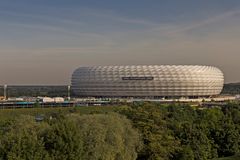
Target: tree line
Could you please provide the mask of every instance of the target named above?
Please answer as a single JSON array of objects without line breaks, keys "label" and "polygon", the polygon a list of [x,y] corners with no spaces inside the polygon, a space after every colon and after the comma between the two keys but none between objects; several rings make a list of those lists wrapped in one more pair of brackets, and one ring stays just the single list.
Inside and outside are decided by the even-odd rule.
[{"label": "tree line", "polygon": [[209,108],[211,109],[201,108],[197,109],[187,105],[178,104],[166,105],[167,106],[151,103],[139,103],[121,111],[121,113],[127,116],[133,123],[134,128],[136,128],[140,131],[143,144],[143,148],[138,154],[138,159],[176,160],[204,160],[230,156],[238,154],[240,150],[240,105],[237,103],[231,103],[221,108]]},{"label": "tree line", "polygon": [[0,159],[19,160],[79,160],[100,159],[104,160],[117,159],[121,160],[132,159],[137,159],[137,150],[140,145],[139,133],[131,127],[131,122],[123,116],[113,113],[108,115],[100,114],[89,115],[69,114],[65,116],[61,115],[50,120],[50,119],[40,122],[35,121],[34,117],[25,115],[19,117],[15,120],[4,123],[1,124],[0,151]]},{"label": "tree line", "polygon": [[104,113],[95,111],[88,114],[80,114],[79,112],[50,114],[41,122],[36,121],[34,116],[26,115],[22,115],[12,119],[6,120],[0,122],[0,159],[9,159],[20,160],[26,159],[73,160],[136,160],[204,160],[230,156],[240,153],[240,105],[237,103],[230,103],[223,107],[219,108],[197,108],[184,104],[174,104],[166,105],[155,103],[140,102],[129,106],[116,107],[114,111]]}]

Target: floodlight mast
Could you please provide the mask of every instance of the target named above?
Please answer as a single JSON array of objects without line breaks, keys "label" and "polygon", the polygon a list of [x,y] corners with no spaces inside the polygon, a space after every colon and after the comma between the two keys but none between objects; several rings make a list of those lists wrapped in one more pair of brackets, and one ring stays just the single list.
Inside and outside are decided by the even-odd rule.
[{"label": "floodlight mast", "polygon": [[69,84],[68,86],[68,101],[70,101],[71,97],[70,98],[71,94],[70,96],[71,89],[71,86]]},{"label": "floodlight mast", "polygon": [[4,100],[7,100],[7,85],[5,83],[4,88]]}]

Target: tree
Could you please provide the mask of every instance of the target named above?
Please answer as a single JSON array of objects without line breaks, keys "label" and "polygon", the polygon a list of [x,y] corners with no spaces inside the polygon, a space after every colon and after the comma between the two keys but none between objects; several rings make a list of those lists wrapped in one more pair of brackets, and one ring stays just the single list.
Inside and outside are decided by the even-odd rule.
[{"label": "tree", "polygon": [[166,117],[167,110],[163,107],[153,103],[144,103],[142,104],[137,104],[119,111],[120,113],[125,115],[131,120],[132,120],[134,127],[136,127],[141,133],[141,134],[143,141],[143,149],[139,152],[138,157],[138,159],[147,159],[152,160],[150,159],[165,160],[170,159],[174,156],[175,152],[179,150],[179,146],[180,144],[178,140],[174,137],[172,133],[169,129],[167,125]]},{"label": "tree", "polygon": [[2,137],[1,135],[0,144],[0,155],[1,159],[18,160],[32,160],[32,159],[36,160],[49,159],[48,154],[44,147],[44,144],[42,136],[47,131],[49,127],[48,124],[44,123],[37,123],[34,121],[34,117],[30,116],[21,116],[5,131],[7,131]]},{"label": "tree", "polygon": [[188,145],[184,146],[183,145],[182,149],[175,159],[184,160],[194,160],[194,152],[193,152],[191,147]]},{"label": "tree", "polygon": [[88,160],[88,159],[95,160],[102,159],[107,160],[111,160],[115,159],[120,160],[132,160],[136,159],[137,155],[137,151],[141,145],[139,134],[136,130],[132,128],[131,122],[124,117],[120,115],[111,113],[112,114],[99,114],[85,115],[81,116],[74,114],[68,116],[68,119],[76,123],[80,129],[81,136],[83,141],[83,154],[82,158]]},{"label": "tree", "polygon": [[44,139],[45,145],[44,143],[45,149],[49,152],[49,156],[52,158],[50,159],[59,160],[69,160],[82,159],[83,149],[82,137],[81,137],[80,133],[81,131],[75,122],[68,120],[67,118],[61,117],[61,119],[58,119],[53,122],[52,123],[51,128],[49,129],[47,134],[45,135]]}]

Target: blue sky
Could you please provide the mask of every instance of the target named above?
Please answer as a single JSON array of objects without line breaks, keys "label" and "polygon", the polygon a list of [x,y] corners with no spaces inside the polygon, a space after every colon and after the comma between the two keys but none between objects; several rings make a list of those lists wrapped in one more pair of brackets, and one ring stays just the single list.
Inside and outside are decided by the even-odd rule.
[{"label": "blue sky", "polygon": [[0,84],[69,84],[72,71],[81,65],[104,65],[139,64],[192,64],[213,65],[222,69],[226,76],[226,82],[235,82],[240,81],[240,75],[238,74],[240,54],[240,0],[234,0],[134,0],[123,0],[119,1],[109,0],[90,0],[86,1],[78,0],[0,0],[0,73],[2,76],[0,80]]}]

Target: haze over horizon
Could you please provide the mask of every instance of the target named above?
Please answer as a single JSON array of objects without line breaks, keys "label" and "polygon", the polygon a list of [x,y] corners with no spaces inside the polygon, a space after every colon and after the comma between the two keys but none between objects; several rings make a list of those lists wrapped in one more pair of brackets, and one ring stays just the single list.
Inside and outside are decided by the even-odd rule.
[{"label": "haze over horizon", "polygon": [[199,1],[185,0],[174,0],[170,1],[164,0],[134,0],[130,1],[124,0],[119,1],[103,0],[90,0],[86,1],[80,0],[20,0],[1,0],[0,5],[0,84],[69,84],[72,72],[78,67],[84,65],[110,65],[141,64],[155,64],[159,65],[168,64],[174,64],[209,65],[218,67],[225,73],[225,83],[234,82],[240,82],[240,75],[238,70],[240,69],[240,1],[232,0],[203,0]]}]

